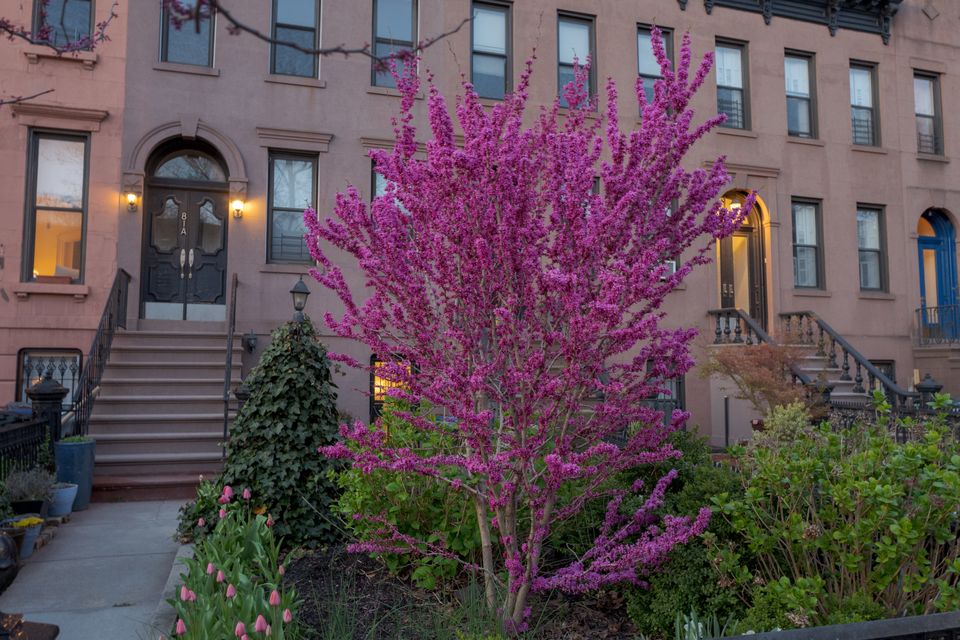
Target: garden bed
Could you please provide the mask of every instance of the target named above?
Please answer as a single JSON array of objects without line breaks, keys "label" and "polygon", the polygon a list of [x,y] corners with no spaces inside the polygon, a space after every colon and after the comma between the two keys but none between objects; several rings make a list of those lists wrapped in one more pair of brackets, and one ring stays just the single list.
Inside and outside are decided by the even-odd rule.
[{"label": "garden bed", "polygon": [[[386,571],[382,564],[366,555],[348,553],[342,545],[311,553],[292,562],[285,576],[285,584],[294,585],[304,602],[300,609],[300,621],[304,628],[312,630],[320,636],[355,639],[392,638],[399,640],[443,640],[456,637],[457,628],[450,622],[459,620],[466,629],[479,621],[470,614],[481,608],[481,601],[470,602],[479,594],[466,585],[445,601],[433,593],[419,589]],[[557,640],[634,640],[638,633],[627,618],[622,601],[610,592],[602,592],[592,597],[576,598],[557,594],[546,598],[534,609],[539,615],[530,622],[534,630],[524,637]]]}]

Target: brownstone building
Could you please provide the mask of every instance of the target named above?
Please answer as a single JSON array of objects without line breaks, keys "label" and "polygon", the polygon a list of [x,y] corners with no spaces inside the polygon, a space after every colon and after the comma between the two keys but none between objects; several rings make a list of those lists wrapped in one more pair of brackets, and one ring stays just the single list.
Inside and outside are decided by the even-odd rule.
[{"label": "brownstone building", "polygon": [[[621,115],[637,109],[629,88],[638,74],[653,81],[658,73],[649,49],[651,24],[663,28],[671,57],[688,31],[695,55],[716,51],[717,70],[694,104],[700,114],[727,113],[727,124],[704,139],[689,159],[692,167],[724,154],[733,179],[726,197],[732,201],[755,189],[761,203],[742,230],[717,246],[715,264],[696,271],[666,305],[671,321],[701,328],[703,357],[714,342],[757,341],[790,328],[823,350],[805,374],[836,379],[835,397],[853,402],[875,385],[907,398],[922,373],[930,373],[951,392],[960,393],[956,226],[960,203],[960,124],[950,107],[960,101],[960,82],[950,62],[960,59],[960,12],[949,0],[366,0],[276,0],[236,4],[235,17],[258,31],[308,47],[370,42],[379,55],[474,21],[424,53],[421,69],[430,68],[444,93],[454,94],[464,73],[491,103],[508,91],[534,46],[538,49],[531,103],[549,104],[572,73],[573,57],[593,56],[592,83],[611,77],[621,86]],[[114,299],[124,325],[109,351],[89,429],[97,438],[100,480],[136,473],[189,474],[216,466],[223,436],[223,391],[253,365],[271,330],[292,315],[289,289],[310,266],[302,235],[301,209],[312,203],[326,215],[337,192],[351,183],[372,194],[380,187],[366,153],[392,145],[391,117],[399,107],[390,76],[376,71],[365,56],[314,57],[246,35],[232,36],[223,15],[177,30],[157,0],[124,5],[120,36],[103,46],[93,67],[57,60],[33,61],[27,44],[0,48],[0,66],[35,83],[34,67],[87,75],[84,91],[61,91],[14,110],[16,118],[2,121],[5,267],[0,272],[0,399],[23,400],[22,389],[52,362],[82,369],[103,311]],[[49,142],[86,140],[88,156],[78,177],[87,197],[78,212],[83,222],[65,245],[45,238],[46,215],[37,193],[49,168],[42,149]],[[717,444],[749,434],[748,412],[736,402],[724,421],[724,385],[692,374],[674,382],[674,401],[690,409],[694,424]],[[338,380],[343,411],[365,419],[375,408],[367,393],[374,383],[355,371]],[[336,301],[307,280],[313,292],[305,311],[315,317],[338,310]],[[118,272],[130,275],[125,297],[107,298]],[[362,347],[327,338],[332,348],[368,358]],[[119,149],[100,138],[108,127],[123,139]],[[39,120],[44,113],[74,113],[73,120]],[[225,347],[235,325],[233,349]]]}]

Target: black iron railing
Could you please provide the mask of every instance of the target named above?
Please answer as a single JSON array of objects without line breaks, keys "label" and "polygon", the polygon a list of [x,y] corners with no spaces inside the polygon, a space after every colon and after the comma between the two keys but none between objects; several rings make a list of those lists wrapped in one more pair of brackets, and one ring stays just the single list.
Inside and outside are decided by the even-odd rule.
[{"label": "black iron railing", "polygon": [[[768,334],[764,330],[756,320],[742,310],[734,308],[722,308],[708,311],[708,315],[715,319],[715,335],[714,344],[742,344],[747,346],[764,343],[774,345],[780,344]],[[791,374],[795,382],[811,387],[815,387],[815,382],[804,372],[798,368],[792,368]]]},{"label": "black iron railing", "polygon": [[932,307],[924,306],[916,310],[917,340],[919,346],[960,343],[960,304],[954,304]]},{"label": "black iron railing", "polygon": [[4,480],[11,472],[31,469],[40,463],[44,454],[44,449],[50,446],[47,433],[49,424],[38,416],[28,416],[12,413],[0,413],[0,481]]},{"label": "black iron railing", "polygon": [[913,412],[915,401],[919,401],[919,394],[902,388],[855,348],[820,317],[811,311],[780,313],[784,338],[788,342],[816,347],[816,355],[826,358],[829,367],[840,370],[839,380],[854,382],[851,391],[856,394],[866,394],[875,388],[882,388],[892,405],[895,413],[899,415]]},{"label": "black iron railing", "polygon": [[32,348],[20,350],[19,359],[19,376],[17,401],[25,403],[29,401],[27,391],[30,387],[39,382],[47,375],[69,391],[63,403],[63,413],[69,413],[72,409],[78,395],[78,384],[82,369],[82,352],[78,349],[64,349]]},{"label": "black iron railing", "polygon": [[131,277],[124,269],[118,269],[94,337],[75,391],[72,410],[64,417],[64,423],[74,435],[83,435],[87,433],[90,419],[104,369],[109,359],[113,338],[118,328],[126,328],[126,314],[129,284]]},{"label": "black iron railing", "polygon": [[226,456],[226,446],[229,436],[229,420],[230,398],[233,364],[233,347],[236,325],[236,311],[238,284],[238,275],[234,272],[231,277],[230,300],[230,307],[227,337],[227,349],[224,375],[223,398],[223,440],[222,455]]}]

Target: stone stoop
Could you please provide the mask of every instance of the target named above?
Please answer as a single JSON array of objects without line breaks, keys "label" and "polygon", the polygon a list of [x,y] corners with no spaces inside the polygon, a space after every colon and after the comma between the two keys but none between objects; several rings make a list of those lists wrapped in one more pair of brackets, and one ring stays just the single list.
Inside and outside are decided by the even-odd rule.
[{"label": "stone stoop", "polygon": [[[803,358],[800,369],[804,373],[813,381],[822,378],[834,385],[831,395],[832,399],[843,403],[844,406],[866,405],[870,398],[869,392],[863,393],[857,393],[852,390],[855,385],[853,378],[853,369],[855,365],[851,357],[851,380],[841,380],[842,369],[838,367],[830,367],[826,356],[808,355]],[[867,386],[866,378],[862,385]]]},{"label": "stone stoop", "polygon": [[[103,501],[138,499],[192,498],[200,475],[213,476],[221,469],[223,445],[223,386],[226,350],[226,333],[195,330],[184,331],[158,330],[124,331],[116,334],[90,422],[89,435],[97,440],[94,479],[94,498]],[[230,386],[234,388],[240,383],[242,348],[239,337],[235,339]],[[236,404],[232,402],[229,417],[233,419]]]}]

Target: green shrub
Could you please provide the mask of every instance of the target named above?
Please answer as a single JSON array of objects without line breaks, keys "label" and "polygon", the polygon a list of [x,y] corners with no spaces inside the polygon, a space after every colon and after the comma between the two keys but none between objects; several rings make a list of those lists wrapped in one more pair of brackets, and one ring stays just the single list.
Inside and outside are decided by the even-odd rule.
[{"label": "green shrub", "polygon": [[212,532],[219,519],[217,515],[219,507],[218,500],[221,496],[222,486],[217,482],[205,479],[201,476],[196,495],[196,499],[183,505],[179,514],[178,537],[186,541],[202,539],[206,535]]},{"label": "green shrub", "polygon": [[330,473],[337,465],[317,453],[318,446],[333,444],[338,430],[335,384],[331,381],[331,365],[324,347],[318,342],[312,322],[305,320],[285,324],[274,331],[270,344],[245,381],[251,395],[238,413],[231,430],[224,470],[212,487],[198,492],[198,501],[183,508],[180,529],[182,534],[198,533],[196,523],[201,516],[209,524],[215,522],[218,505],[208,495],[229,484],[238,494],[246,487],[262,500],[267,511],[277,522],[277,534],[288,544],[316,544],[339,540],[339,525],[329,512],[338,492]]},{"label": "green shrub", "polygon": [[834,433],[827,423],[773,449],[755,447],[739,452],[743,492],[720,492],[714,499],[715,508],[740,540],[711,540],[719,567],[738,596],[750,607],[746,619],[792,626],[818,625],[840,620],[860,620],[952,610],[960,607],[960,544],[956,536],[957,506],[960,502],[960,446],[940,416],[920,424],[910,422],[898,426],[917,438],[903,445],[894,440],[881,396],[877,422]]},{"label": "green shrub", "polygon": [[[424,477],[381,470],[367,474],[350,467],[338,473],[337,481],[342,492],[334,508],[344,519],[353,535],[361,542],[369,540],[381,525],[354,516],[382,516],[402,533],[436,543],[442,539],[445,546],[466,561],[477,561],[481,545],[473,504],[461,493]],[[440,433],[427,433],[414,427],[399,417],[395,412],[410,408],[404,403],[394,399],[387,399],[379,422],[369,428],[387,430],[389,445],[429,450],[433,454],[452,453],[449,441]],[[452,558],[404,554],[381,554],[381,558],[393,573],[409,573],[412,580],[422,588],[433,589],[456,576],[462,565]],[[429,407],[420,406],[421,415],[429,415]]]},{"label": "green shrub", "polygon": [[296,618],[299,603],[295,590],[281,586],[284,568],[279,561],[280,546],[268,517],[254,513],[253,502],[236,497],[223,506],[223,517],[218,516],[213,531],[198,544],[193,558],[184,560],[188,570],[178,591],[178,597],[168,601],[176,611],[178,619],[172,635],[185,640],[219,640],[241,636],[236,626],[241,623],[250,637],[264,637],[263,633],[254,633],[259,619],[270,628],[270,637],[279,640],[295,640],[301,637]]},{"label": "green shrub", "polygon": [[811,426],[811,415],[806,405],[801,402],[795,402],[787,405],[773,407],[764,420],[764,429],[753,433],[751,447],[760,447],[770,449],[777,449],[783,445],[787,445],[802,437],[815,437],[816,429]]}]

